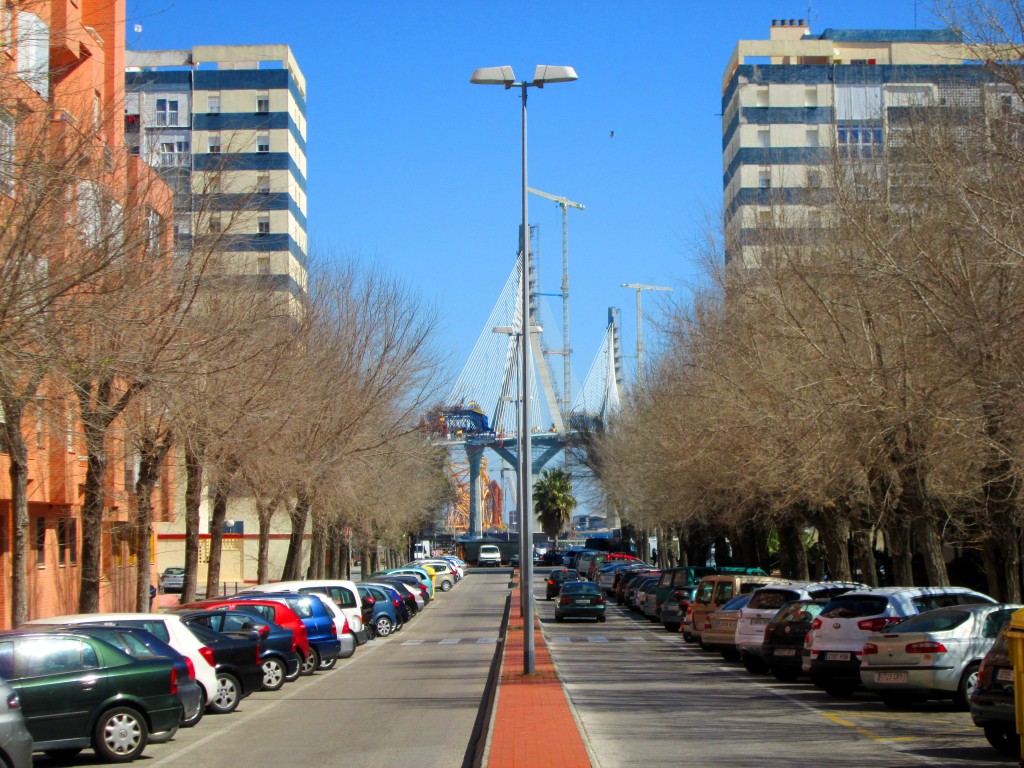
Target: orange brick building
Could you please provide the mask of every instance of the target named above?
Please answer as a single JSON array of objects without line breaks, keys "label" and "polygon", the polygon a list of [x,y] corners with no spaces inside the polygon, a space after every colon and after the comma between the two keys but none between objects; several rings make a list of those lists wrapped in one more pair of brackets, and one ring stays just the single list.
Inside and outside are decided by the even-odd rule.
[{"label": "orange brick building", "polygon": [[[16,248],[3,240],[17,237],[16,227],[7,226],[21,199],[29,197],[24,185],[33,183],[27,147],[38,153],[42,142],[48,143],[55,156],[63,152],[80,158],[81,167],[101,168],[87,182],[94,197],[125,211],[145,207],[159,248],[139,253],[139,257],[172,251],[172,196],[169,189],[139,157],[127,154],[124,140],[125,0],[0,0],[0,259],[12,259]],[[27,585],[29,618],[77,611],[82,527],[80,518],[86,470],[85,449],[72,391],[58,377],[44,376],[37,393],[24,409],[21,432],[28,446],[28,542]],[[104,511],[100,598],[101,610],[133,610],[137,567],[133,552],[142,533],[133,523],[135,453],[119,427],[114,427],[107,445],[106,507]],[[70,231],[46,243],[42,269],[70,253],[62,244],[81,236],[83,221],[82,180],[71,177],[62,196],[54,193],[50,211],[40,206],[38,222],[51,227],[59,218]],[[13,530],[8,445],[0,448],[0,628],[10,628]],[[173,480],[167,463],[154,502],[154,519],[158,521],[170,518]],[[32,220],[23,218],[18,221],[31,227]]]}]

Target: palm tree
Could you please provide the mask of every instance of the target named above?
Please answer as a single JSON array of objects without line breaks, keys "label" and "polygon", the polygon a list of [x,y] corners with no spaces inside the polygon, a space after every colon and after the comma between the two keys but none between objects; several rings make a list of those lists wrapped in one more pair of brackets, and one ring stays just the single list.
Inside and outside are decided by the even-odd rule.
[{"label": "palm tree", "polygon": [[557,550],[557,539],[560,533],[569,527],[572,513],[578,503],[572,492],[572,481],[570,475],[562,469],[543,470],[540,478],[535,482],[533,490],[535,512],[540,521],[542,530],[553,540]]}]

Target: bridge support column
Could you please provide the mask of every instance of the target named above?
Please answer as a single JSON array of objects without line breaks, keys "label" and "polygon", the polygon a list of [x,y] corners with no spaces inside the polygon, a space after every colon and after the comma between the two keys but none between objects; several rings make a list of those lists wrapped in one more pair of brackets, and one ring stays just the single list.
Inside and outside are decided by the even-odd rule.
[{"label": "bridge support column", "polygon": [[469,535],[473,538],[478,538],[482,536],[482,494],[480,484],[480,478],[484,447],[471,445],[467,443],[465,447],[469,466]]}]

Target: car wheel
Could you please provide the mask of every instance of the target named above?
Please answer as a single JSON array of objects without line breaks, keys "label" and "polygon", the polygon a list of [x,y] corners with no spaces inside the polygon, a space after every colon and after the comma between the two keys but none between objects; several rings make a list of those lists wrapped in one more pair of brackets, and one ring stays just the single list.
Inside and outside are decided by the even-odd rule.
[{"label": "car wheel", "polygon": [[312,675],[318,669],[320,662],[320,655],[316,648],[311,645],[309,649],[309,654],[303,661],[300,666],[300,674],[304,676]]},{"label": "car wheel", "polygon": [[262,661],[263,680],[262,685],[262,690],[271,691],[277,691],[285,684],[286,668],[282,660],[276,657],[268,657]]},{"label": "car wheel", "polygon": [[386,637],[390,635],[394,629],[394,625],[390,618],[382,615],[376,619],[374,623],[377,635],[381,637]]},{"label": "car wheel", "polygon": [[325,671],[333,669],[336,665],[338,660],[337,657],[327,660],[321,660],[318,669],[321,671]]},{"label": "car wheel", "polygon": [[985,737],[994,749],[1004,755],[1020,759],[1020,740],[1012,724],[1004,723],[991,723],[983,726]]},{"label": "car wheel", "polygon": [[195,715],[188,719],[184,719],[179,723],[179,727],[184,728],[189,728],[193,727],[199,723],[203,717],[205,710],[206,700],[205,693],[203,693],[201,699],[200,704]]},{"label": "car wheel", "polygon": [[207,710],[214,714],[228,714],[236,709],[241,699],[241,691],[239,682],[234,676],[228,673],[217,673],[218,688],[215,694],[207,705]]},{"label": "car wheel", "polygon": [[968,701],[968,697],[971,691],[977,686],[979,679],[980,664],[976,662],[968,665],[962,674],[954,700],[957,707],[963,711],[969,711]]},{"label": "car wheel", "polygon": [[560,623],[564,622],[564,617],[560,615],[556,614],[555,617],[556,622]]},{"label": "car wheel", "polygon": [[451,589],[453,585],[450,580],[443,580],[441,583],[440,588],[442,592],[447,592]]},{"label": "car wheel", "polygon": [[295,672],[285,675],[285,682],[291,683],[298,679],[301,676],[303,667],[303,658],[300,651],[295,651],[298,657],[298,661]]},{"label": "car wheel", "polygon": [[160,744],[165,743],[174,738],[180,726],[176,726],[171,729],[157,733],[150,734],[149,739],[149,743],[156,744]]},{"label": "car wheel", "polygon": [[125,762],[133,760],[142,754],[148,741],[148,731],[145,719],[135,710],[129,707],[115,707],[103,713],[97,721],[94,728],[92,741],[94,750],[101,759],[108,762]]},{"label": "car wheel", "polygon": [[683,632],[683,638],[685,642],[693,644],[695,640],[694,634],[693,636],[690,632]]},{"label": "car wheel", "polygon": [[794,682],[799,676],[799,672],[793,669],[773,668],[771,671],[776,680],[783,682]]},{"label": "car wheel", "polygon": [[83,750],[80,748],[59,748],[55,749],[45,750],[44,754],[45,754],[53,760],[60,762],[68,762],[74,759]]},{"label": "car wheel", "polygon": [[734,649],[730,648],[720,649],[720,654],[725,661],[734,662],[740,661],[740,654]]},{"label": "car wheel", "polygon": [[747,654],[741,654],[741,660],[745,669],[752,674],[763,674],[767,672],[767,666],[761,658]]},{"label": "car wheel", "polygon": [[665,624],[664,626],[667,631],[671,633],[678,633],[681,625],[675,624]]},{"label": "car wheel", "polygon": [[600,616],[596,617],[598,622],[603,623],[606,621],[606,616]]}]

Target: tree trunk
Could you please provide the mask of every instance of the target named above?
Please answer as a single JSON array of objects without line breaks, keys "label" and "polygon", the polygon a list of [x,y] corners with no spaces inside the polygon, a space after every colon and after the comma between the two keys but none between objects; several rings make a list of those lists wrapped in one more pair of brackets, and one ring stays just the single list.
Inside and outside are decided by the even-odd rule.
[{"label": "tree trunk", "polygon": [[206,587],[206,596],[211,597],[220,594],[220,578],[222,551],[223,529],[227,514],[228,494],[222,483],[215,486],[209,528],[209,554]]},{"label": "tree trunk", "polygon": [[312,530],[310,546],[310,559],[307,571],[307,579],[321,579],[325,577],[325,565],[327,546],[327,527],[323,512],[319,508],[312,510]]},{"label": "tree trunk", "polygon": [[107,458],[104,441],[106,430],[92,425],[86,419],[84,426],[87,450],[87,465],[82,513],[82,542],[79,605],[78,613],[97,613],[100,609],[99,599],[100,593],[102,533],[103,513],[105,502],[105,481],[107,466]]},{"label": "tree trunk", "polygon": [[308,497],[303,493],[299,493],[294,506],[290,511],[291,523],[292,523],[286,560],[282,575],[282,580],[297,580],[301,578],[302,551],[305,534],[305,529],[310,509],[310,503]]},{"label": "tree trunk", "polygon": [[824,551],[828,567],[828,579],[833,580],[851,580],[851,572],[849,555],[850,519],[845,505],[832,505],[810,513],[809,517],[818,530],[819,540]]},{"label": "tree trunk", "polygon": [[200,508],[202,493],[202,449],[195,450],[186,446],[185,453],[186,486],[185,491],[185,571],[181,599],[182,605],[195,601],[199,561],[200,523]]},{"label": "tree trunk", "polygon": [[272,499],[270,502],[262,503],[257,508],[259,529],[258,538],[257,579],[257,584],[265,584],[269,582],[269,547],[271,524],[277,501]]},{"label": "tree trunk", "polygon": [[348,536],[343,529],[339,538],[339,545],[338,549],[339,553],[339,577],[346,580],[351,580],[351,548]]},{"label": "tree trunk", "polygon": [[137,540],[136,600],[136,610],[140,612],[149,612],[152,608],[151,591],[152,584],[150,571],[152,528],[152,496],[158,479],[161,466],[172,444],[172,435],[168,431],[158,440],[145,439],[143,443],[140,460],[139,476],[136,481],[135,491],[137,501],[136,532]]},{"label": "tree trunk", "polygon": [[899,475],[901,484],[900,507],[911,520],[918,554],[922,556],[928,586],[949,586],[949,580],[943,553],[942,543],[931,506],[928,502],[922,478],[915,462],[906,462],[900,468]]},{"label": "tree trunk", "polygon": [[796,580],[809,580],[810,576],[807,555],[804,544],[802,526],[793,520],[788,520],[779,527],[781,571],[783,575]]},{"label": "tree trunk", "polygon": [[877,571],[873,545],[874,530],[861,530],[854,533],[854,545],[856,553],[856,558],[860,571],[860,581],[872,587],[877,586]]},{"label": "tree trunk", "polygon": [[22,411],[21,402],[5,402],[4,407],[6,436],[9,456],[9,476],[11,485],[12,533],[11,561],[12,565],[11,604],[11,626],[17,628],[29,619],[27,580],[28,536],[29,520],[27,496],[28,492],[28,450],[21,431]]},{"label": "tree trunk", "polygon": [[889,577],[894,585],[907,586],[913,586],[914,582],[911,546],[910,547],[911,533],[909,521],[904,518],[899,517],[897,511],[893,509],[883,527],[883,532],[887,551],[890,557],[892,567]]}]

